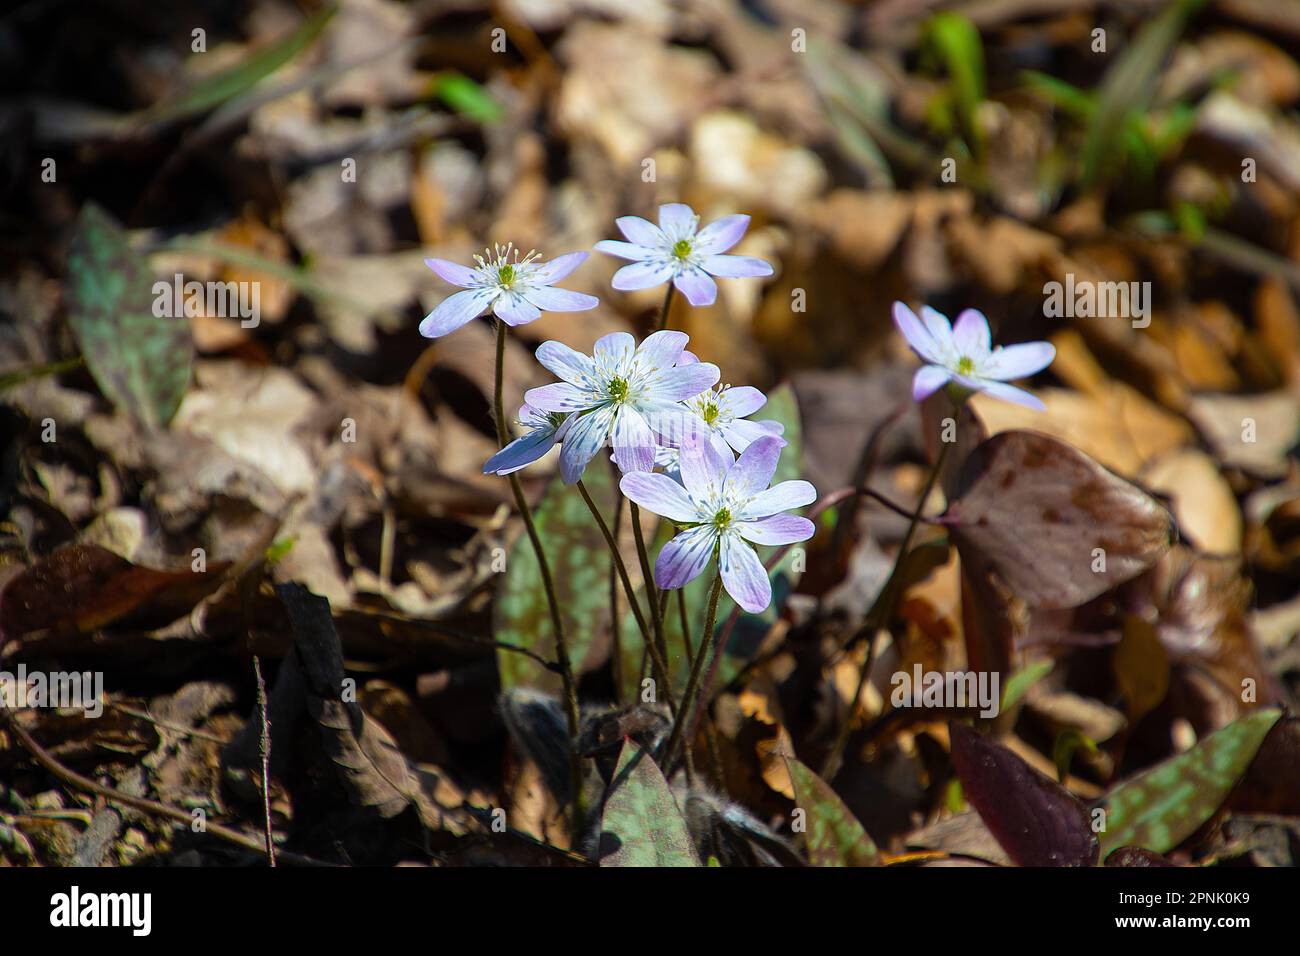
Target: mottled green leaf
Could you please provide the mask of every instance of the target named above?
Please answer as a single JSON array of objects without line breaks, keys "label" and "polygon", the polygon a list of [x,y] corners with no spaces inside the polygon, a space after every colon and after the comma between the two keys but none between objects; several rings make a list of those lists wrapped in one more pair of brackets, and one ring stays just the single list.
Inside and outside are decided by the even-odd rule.
[{"label": "mottled green leaf", "polygon": [[624,867],[696,867],[700,865],[692,844],[684,819],[662,773],[651,757],[631,740],[625,740],[602,814],[598,858],[601,866]]},{"label": "mottled green leaf", "polygon": [[1282,713],[1271,708],[1249,714],[1203,739],[1193,748],[1168,760],[1117,786],[1097,805],[1105,808],[1105,828],[1101,835],[1102,857],[1121,846],[1136,846],[1162,853],[1172,850],[1213,816],[1246,771],[1265,738]]},{"label": "mottled green leaf", "polygon": [[[718,684],[728,683],[754,655],[777,618],[799,575],[794,569],[798,546],[790,549],[771,572],[773,599],[768,608],[759,614],[740,613],[731,631],[718,668]],[[802,435],[798,408],[793,389],[786,383],[770,392],[768,403],[753,416],[756,421],[775,420],[784,424],[784,437],[789,444],[783,451],[772,484],[800,478],[802,470]],[[677,596],[672,594],[665,613],[665,634],[674,689],[684,690],[690,669],[681,627]],[[693,648],[698,646],[707,611],[708,593],[717,572],[716,564],[711,564],[706,571],[685,587],[688,625]],[[625,659],[631,665],[624,668],[623,683],[628,699],[634,699],[639,690],[639,667],[644,645],[633,616],[627,611],[623,621],[622,637]],[[719,599],[715,633],[725,632],[728,619],[737,607],[724,590]],[[676,532],[670,522],[661,521],[656,539],[651,546],[651,561],[657,556],[658,548]],[[760,560],[767,561],[776,549],[758,546]],[[629,558],[630,565],[635,563],[635,555]]]},{"label": "mottled green leaf", "polygon": [[[597,645],[597,638],[609,623],[608,551],[604,539],[578,491],[555,478],[533,513],[556,587],[573,667],[581,673]],[[555,660],[553,628],[536,558],[529,538],[521,533],[511,549],[492,610],[496,640],[528,648],[548,660]],[[497,652],[502,690],[520,686],[555,691],[561,688],[560,676],[522,654],[504,650]],[[597,460],[587,470],[582,481],[608,522],[612,522],[614,489],[604,460]]]},{"label": "mottled green leaf", "polygon": [[130,249],[124,230],[103,210],[93,203],[85,205],[75,225],[68,258],[67,293],[69,324],[95,380],[106,397],[148,427],[157,428],[170,422],[188,386],[194,349],[187,319],[154,315],[153,277],[143,258]]},{"label": "mottled green leaf", "polygon": [[796,807],[806,814],[805,842],[810,864],[820,867],[872,866],[878,864],[878,850],[865,830],[829,784],[796,758],[785,756],[785,760],[794,789]]},{"label": "mottled green leaf", "polygon": [[237,64],[201,81],[148,111],[146,119],[156,122],[178,119],[204,112],[232,99],[251,88],[279,69],[312,44],[336,12],[336,6],[328,5],[306,20],[290,35],[250,54]]}]

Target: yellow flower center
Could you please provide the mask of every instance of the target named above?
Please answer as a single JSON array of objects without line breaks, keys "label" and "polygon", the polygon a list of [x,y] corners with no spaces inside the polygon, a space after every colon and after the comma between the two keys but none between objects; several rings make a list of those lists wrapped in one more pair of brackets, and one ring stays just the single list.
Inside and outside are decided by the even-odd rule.
[{"label": "yellow flower center", "polygon": [[685,260],[691,253],[692,248],[689,240],[681,239],[674,244],[672,251],[673,256],[680,260]]},{"label": "yellow flower center", "polygon": [[968,376],[973,374],[975,370],[975,364],[972,358],[962,356],[957,365],[957,370],[959,374]]}]

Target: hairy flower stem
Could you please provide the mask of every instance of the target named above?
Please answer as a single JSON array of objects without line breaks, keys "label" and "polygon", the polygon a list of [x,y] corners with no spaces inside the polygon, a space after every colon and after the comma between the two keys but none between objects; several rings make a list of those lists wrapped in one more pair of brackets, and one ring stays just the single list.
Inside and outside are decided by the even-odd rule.
[{"label": "hairy flower stem", "polygon": [[[622,643],[622,620],[619,613],[618,594],[620,584],[618,566],[621,556],[617,554],[611,554],[609,577],[609,587],[611,623],[611,667],[615,687],[616,699],[620,705],[624,704],[624,686],[623,673],[625,665]],[[617,541],[619,536],[623,509],[623,497],[617,494],[612,530],[612,540]],[[618,482],[618,469],[612,459],[609,463],[612,483],[616,486]]]},{"label": "hairy flower stem", "polygon": [[652,567],[650,563],[641,523],[639,506],[633,501],[629,500],[629,512],[648,603],[650,607],[653,636],[659,656],[665,663],[665,674],[667,675],[668,652],[663,625],[663,606],[656,598],[656,592]]},{"label": "hairy flower stem", "polygon": [[896,592],[900,585],[900,571],[908,552],[912,537],[921,520],[921,514],[944,466],[950,443],[942,441],[935,463],[912,513],[890,574],[863,624],[845,646],[849,647],[859,639],[864,637],[869,643],[857,684],[835,742],[822,767],[822,778],[830,782],[838,771],[851,732],[858,701],[869,678],[873,657],[872,652],[876,635],[890,613],[895,602]]},{"label": "hairy flower stem", "polygon": [[667,288],[661,309],[660,315],[654,331],[660,331],[668,328],[668,324],[675,287],[671,281],[667,284]]},{"label": "hairy flower stem", "polygon": [[[709,595],[707,615],[686,687],[683,694],[681,709],[677,716],[670,735],[663,749],[660,764],[664,769],[666,775],[670,775],[675,751],[682,739],[683,731],[691,723],[705,662],[712,656],[716,649],[715,631],[717,607],[722,586],[722,579],[720,571],[714,581]],[[689,751],[690,740],[685,744]],[[689,635],[684,638],[689,642]]]},{"label": "hairy flower stem", "polygon": [[[575,805],[574,833],[580,832],[583,810],[581,803],[581,758],[578,752],[579,712],[576,687],[561,613],[551,571],[528,503],[516,474],[512,473],[508,476],[516,504],[537,559],[540,576],[547,600],[555,639],[556,656],[563,687],[566,714],[571,743],[571,774]],[[504,357],[508,326],[498,318],[495,323],[497,332],[494,401],[494,414],[499,444],[504,448],[509,441],[503,401]]]},{"label": "hairy flower stem", "polygon": [[664,687],[664,696],[671,710],[675,710],[666,662],[651,639],[651,634],[638,601],[617,542],[583,482],[580,480],[575,484],[600,529],[610,551],[619,577],[622,582],[626,597],[641,632],[645,648],[649,651],[657,682]]}]

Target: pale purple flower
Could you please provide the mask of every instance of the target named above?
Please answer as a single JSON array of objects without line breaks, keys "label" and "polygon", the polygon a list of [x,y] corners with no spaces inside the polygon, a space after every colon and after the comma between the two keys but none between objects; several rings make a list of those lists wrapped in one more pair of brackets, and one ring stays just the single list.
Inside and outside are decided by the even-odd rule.
[{"label": "pale purple flower", "polygon": [[954,327],[944,315],[927,306],[922,306],[920,319],[903,302],[894,302],[893,320],[910,346],[927,364],[918,370],[913,381],[913,398],[919,402],[950,382],[965,392],[983,392],[998,398],[1039,410],[1046,408],[1036,396],[1005,382],[1035,374],[1050,365],[1056,355],[1054,346],[1044,341],[993,348],[987,319],[981,312],[969,308],[959,313]]},{"label": "pale purple flower", "polygon": [[816,498],[815,488],[805,480],[785,481],[769,488],[784,443],[779,437],[769,435],[758,438],[733,462],[729,452],[721,454],[713,442],[697,437],[684,440],[680,454],[681,485],[663,473],[625,474],[619,485],[624,494],[642,507],[687,528],[664,545],[656,561],[655,581],[663,589],[681,588],[703,572],[716,553],[724,588],[743,610],[756,614],[771,603],[771,585],[767,572],[750,543],[766,545],[787,545],[812,538],[815,528],[809,519],[781,512],[811,504]]},{"label": "pale purple flower", "polygon": [[557,442],[561,441],[574,415],[557,412],[545,412],[525,403],[518,412],[518,423],[525,433],[492,456],[483,466],[483,474],[506,475],[519,470],[543,457]]},{"label": "pale purple flower", "polygon": [[746,215],[727,216],[699,229],[699,217],[685,204],[673,203],[659,206],[659,226],[639,217],[627,216],[615,220],[627,241],[603,240],[594,244],[597,250],[634,262],[618,270],[612,281],[613,288],[625,291],[651,288],[671,280],[692,306],[708,306],[716,301],[717,287],[712,276],[729,278],[762,277],[774,274],[771,265],[760,258],[722,254],[739,242],[751,219]]},{"label": "pale purple flower", "polygon": [[690,415],[680,403],[711,387],[721,375],[717,366],[709,363],[676,364],[689,338],[684,333],[666,330],[652,333],[638,347],[629,332],[614,332],[597,340],[590,358],[557,341],[545,341],[536,352],[538,360],[563,381],[527,391],[524,401],[543,412],[578,413],[564,435],[560,458],[561,476],[566,483],[575,483],[581,476],[587,464],[608,441],[612,444],[614,460],[623,472],[652,471],[657,447],[675,442],[690,426]]},{"label": "pale purple flower", "polygon": [[536,321],[543,311],[564,312],[589,310],[600,302],[595,296],[551,287],[575,270],[589,255],[585,252],[574,252],[543,263],[533,251],[522,257],[512,244],[494,247],[475,259],[478,267],[472,268],[441,259],[425,259],[425,264],[444,280],[463,289],[444,300],[421,323],[418,330],[423,337],[434,338],[444,336],[490,310],[507,325],[517,326]]}]

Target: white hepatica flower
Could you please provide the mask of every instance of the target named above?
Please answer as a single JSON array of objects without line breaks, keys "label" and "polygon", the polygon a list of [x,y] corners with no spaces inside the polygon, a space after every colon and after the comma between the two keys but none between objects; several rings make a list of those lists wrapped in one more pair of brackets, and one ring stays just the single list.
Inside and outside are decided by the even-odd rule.
[{"label": "white hepatica flower", "polygon": [[681,483],[658,473],[624,475],[619,485],[625,495],[646,509],[687,528],[664,545],[655,564],[655,583],[666,589],[681,588],[702,573],[716,553],[723,586],[741,608],[755,614],[771,603],[771,586],[767,572],[751,544],[782,545],[809,539],[816,529],[810,519],[782,513],[812,503],[817,496],[813,485],[803,480],[785,481],[769,488],[784,442],[775,436],[764,436],[753,442],[735,461],[708,440],[685,441],[680,454]]},{"label": "white hepatica flower", "polygon": [[431,338],[444,336],[489,310],[509,326],[518,326],[537,320],[543,311],[584,311],[595,307],[599,301],[596,297],[567,290],[553,288],[553,284],[571,274],[589,255],[585,252],[574,252],[543,263],[533,251],[522,257],[512,244],[485,251],[484,255],[474,257],[478,267],[471,268],[442,259],[428,258],[424,263],[444,280],[463,289],[444,300],[420,323],[420,335]]},{"label": "white hepatica flower", "polygon": [[666,330],[651,334],[638,347],[629,332],[610,333],[597,341],[590,358],[557,341],[544,342],[537,350],[538,361],[564,381],[530,390],[524,395],[526,403],[544,412],[577,413],[564,435],[560,459],[561,476],[567,484],[578,481],[590,460],[608,440],[613,446],[613,458],[623,472],[651,471],[658,446],[671,443],[689,427],[689,415],[680,403],[717,383],[720,373],[718,367],[709,363],[676,364],[688,339],[684,333]]},{"label": "white hepatica flower", "polygon": [[557,442],[561,441],[573,416],[557,412],[544,412],[525,403],[519,410],[518,421],[525,434],[511,442],[490,458],[483,466],[483,474],[506,475],[519,470],[543,457]]},{"label": "white hepatica flower", "polygon": [[613,288],[625,291],[651,288],[671,280],[693,306],[708,306],[716,300],[717,286],[712,276],[731,278],[761,277],[773,274],[772,266],[760,258],[722,254],[739,242],[749,225],[750,217],[745,215],[727,216],[699,229],[699,216],[686,204],[675,203],[660,205],[658,226],[638,216],[619,217],[615,222],[628,241],[602,240],[594,246],[598,250],[633,262],[616,273],[612,281]]},{"label": "white hepatica flower", "polygon": [[1005,383],[1009,380],[1027,377],[1047,367],[1055,358],[1055,347],[1045,341],[993,348],[987,319],[981,312],[968,308],[958,315],[955,326],[949,324],[947,317],[927,306],[922,308],[920,320],[904,303],[894,302],[893,319],[911,348],[928,363],[917,371],[913,384],[913,398],[920,402],[950,382],[966,392],[984,392],[994,397],[1040,410],[1046,408],[1038,397]]}]

